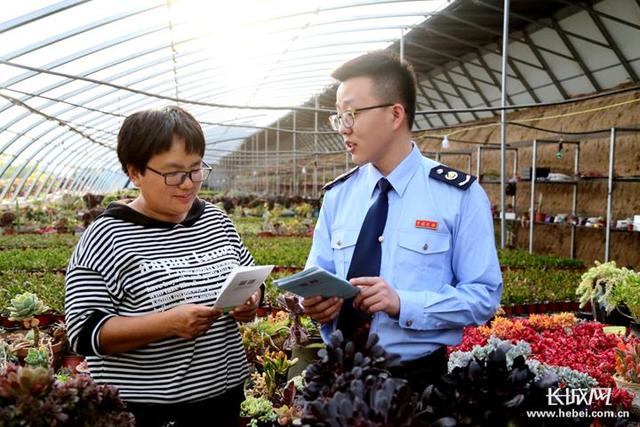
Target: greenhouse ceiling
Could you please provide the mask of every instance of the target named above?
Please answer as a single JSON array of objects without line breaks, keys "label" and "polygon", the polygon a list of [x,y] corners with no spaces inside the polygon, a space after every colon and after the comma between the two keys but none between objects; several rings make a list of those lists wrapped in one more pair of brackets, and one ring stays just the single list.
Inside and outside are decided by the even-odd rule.
[{"label": "greenhouse ceiling", "polygon": [[[419,115],[415,130],[445,126],[493,116],[494,112],[432,112],[436,110],[458,108],[465,109],[499,105],[503,0],[411,1],[338,1],[242,0],[223,3],[203,0],[135,1],[82,0],[48,1],[31,0],[4,3],[0,27],[0,199],[30,198],[62,191],[106,191],[124,187],[128,180],[120,169],[115,152],[116,134],[124,117],[138,110],[178,103],[196,116],[203,126],[207,141],[206,160],[212,163],[255,150],[256,136],[262,133],[270,155],[276,154],[275,138],[268,139],[265,129],[281,128],[281,162],[300,153],[339,152],[342,144],[326,125],[326,113],[333,108],[335,85],[328,74],[343,62],[369,50],[385,48],[399,52],[416,67],[419,78]],[[537,104],[606,90],[623,83],[637,83],[640,70],[639,24],[640,7],[635,0],[573,1],[562,0],[511,0],[507,99],[510,105]],[[258,159],[248,154],[244,162]]]}]

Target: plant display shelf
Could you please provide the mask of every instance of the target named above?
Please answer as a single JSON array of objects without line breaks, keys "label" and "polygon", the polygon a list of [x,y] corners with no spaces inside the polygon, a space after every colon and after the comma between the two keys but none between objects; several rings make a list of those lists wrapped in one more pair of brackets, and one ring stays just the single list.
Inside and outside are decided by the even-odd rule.
[{"label": "plant display shelf", "polygon": [[[611,233],[634,233],[634,230],[624,230],[611,227],[613,217],[612,208],[615,183],[620,182],[636,183],[640,181],[640,176],[615,176],[616,144],[617,137],[621,135],[630,135],[640,133],[640,127],[630,127],[614,128],[590,132],[585,132],[578,135],[561,135],[562,139],[537,139],[514,142],[508,144],[507,151],[514,151],[513,168],[513,176],[517,175],[519,150],[523,148],[531,148],[531,180],[516,181],[517,185],[531,185],[530,195],[529,218],[535,218],[536,189],[538,185],[572,185],[571,216],[576,216],[577,195],[579,184],[585,182],[606,182],[607,186],[605,227],[588,227],[576,224],[558,223],[550,223],[538,221],[529,221],[529,252],[533,254],[533,249],[536,225],[548,225],[570,227],[571,232],[570,247],[570,257],[575,259],[576,235],[576,229],[585,229],[604,230],[605,234],[604,255],[604,262],[608,262],[610,257]],[[565,144],[574,146],[573,165],[573,172],[574,178],[570,180],[552,180],[537,178],[536,173],[538,162],[538,149],[540,145]],[[584,176],[580,174],[580,146],[589,140],[602,139],[607,136],[609,142],[608,169],[607,174],[602,176]],[[477,146],[477,162],[476,169],[477,175],[481,177],[482,151],[487,150],[500,150],[500,146],[490,145]],[[502,180],[496,179],[481,179],[481,184],[499,184]],[[515,196],[512,196],[512,204],[515,210]],[[505,219],[509,222],[518,222],[518,219],[513,220]]]}]

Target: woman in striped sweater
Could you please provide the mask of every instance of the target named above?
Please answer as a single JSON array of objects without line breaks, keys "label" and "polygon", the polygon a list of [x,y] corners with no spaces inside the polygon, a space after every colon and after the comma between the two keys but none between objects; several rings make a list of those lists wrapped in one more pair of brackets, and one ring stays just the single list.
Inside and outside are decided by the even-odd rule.
[{"label": "woman in striped sweater", "polygon": [[98,382],[116,386],[136,418],[138,426],[235,425],[243,395],[242,385],[249,371],[236,321],[251,321],[262,298],[262,288],[243,305],[226,314],[213,307],[220,289],[230,271],[238,265],[253,265],[253,260],[227,215],[216,207],[197,198],[197,192],[211,170],[203,161],[205,142],[201,127],[191,115],[178,107],[169,107],[162,110],[142,111],[127,117],[118,134],[117,152],[124,171],[139,190],[139,196],[129,203],[114,203],[85,231],[72,256],[67,270],[65,312],[72,348],[86,356],[92,377]]}]

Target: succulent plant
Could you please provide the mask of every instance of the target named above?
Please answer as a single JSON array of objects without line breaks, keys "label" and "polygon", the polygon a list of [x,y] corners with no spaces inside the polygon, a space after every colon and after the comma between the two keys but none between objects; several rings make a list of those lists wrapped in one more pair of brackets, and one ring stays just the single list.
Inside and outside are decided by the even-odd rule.
[{"label": "succulent plant", "polygon": [[267,398],[275,397],[281,384],[286,381],[287,372],[289,368],[297,363],[298,359],[297,358],[290,360],[284,351],[272,351],[266,350],[263,356],[257,356],[257,361],[262,367],[264,371],[264,377],[266,388],[268,392]]},{"label": "succulent plant", "polygon": [[0,372],[4,369],[8,363],[17,363],[18,359],[15,353],[15,348],[10,344],[0,340]]},{"label": "succulent plant", "polygon": [[309,366],[305,374],[307,386],[303,393],[302,405],[304,409],[302,423],[306,425],[323,426],[391,426],[400,427],[409,424],[413,411],[411,404],[411,390],[405,380],[393,378],[387,369],[399,363],[399,356],[387,353],[379,344],[377,335],[371,334],[364,346],[357,350],[353,341],[344,341],[341,331],[337,331],[332,335],[328,346],[319,352],[320,360]]},{"label": "succulent plant", "polygon": [[14,400],[24,399],[28,397],[36,397],[47,392],[52,386],[54,381],[53,377],[53,373],[51,369],[40,367],[23,367],[12,364],[8,364],[0,378],[0,403],[3,399]]},{"label": "succulent plant", "polygon": [[29,292],[20,294],[11,299],[9,307],[10,315],[10,319],[16,321],[29,321],[36,315],[40,314],[48,310],[48,307],[41,302],[37,295]]},{"label": "succulent plant", "polygon": [[[523,355],[514,356],[509,367],[507,350],[500,345],[489,352],[484,359],[475,357],[465,366],[456,366],[450,373],[446,374],[438,384],[429,385],[423,393],[417,407],[417,413],[413,421],[413,426],[426,426],[437,425],[441,426],[474,425],[509,426],[531,425],[531,420],[527,418],[527,411],[547,409],[547,393],[559,387],[558,377],[553,371],[545,371],[537,378],[527,364]],[[565,418],[562,425],[590,425],[590,419],[573,419]],[[541,418],[535,420],[537,426],[558,425]],[[586,410],[586,406],[564,406],[563,410]]]},{"label": "succulent plant", "polygon": [[32,328],[34,339],[34,346],[39,347],[39,332],[37,327],[39,323],[39,321],[33,317],[42,313],[49,309],[46,305],[42,303],[35,293],[24,292],[11,299],[9,307],[10,315],[10,320],[18,321],[22,321],[26,328]]},{"label": "succulent plant", "polygon": [[286,294],[278,297],[278,304],[285,306],[289,314],[290,322],[289,335],[285,341],[283,346],[285,350],[292,350],[295,345],[306,345],[309,341],[309,334],[302,324],[302,318],[304,314],[304,309],[301,304],[301,298],[293,294]]},{"label": "succulent plant", "polygon": [[272,402],[265,398],[261,397],[248,396],[241,404],[240,410],[241,416],[250,417],[257,422],[252,423],[256,426],[258,422],[272,422],[276,421],[278,417],[274,410]]},{"label": "succulent plant", "polygon": [[484,360],[497,349],[501,349],[506,354],[506,365],[508,369],[512,368],[514,360],[519,356],[523,357],[530,371],[534,373],[536,382],[545,376],[552,375],[557,376],[559,383],[571,388],[583,388],[587,389],[597,386],[597,381],[587,374],[565,367],[549,365],[542,363],[537,360],[529,358],[532,353],[531,345],[525,341],[517,341],[515,344],[507,340],[503,340],[492,335],[485,346],[474,346],[470,352],[457,351],[450,353],[448,364],[448,369],[450,373],[456,368],[463,368],[474,360]]},{"label": "succulent plant", "polygon": [[81,426],[104,427],[127,427],[135,425],[133,415],[125,411],[125,406],[114,387],[96,384],[89,376],[80,375],[68,378],[63,382],[56,380],[51,369],[39,367],[20,367],[9,363],[6,368],[0,375],[0,427],[16,427],[20,426],[41,427]]},{"label": "succulent plant", "polygon": [[26,364],[32,367],[40,367],[47,368],[49,365],[49,353],[45,347],[40,347],[39,349],[33,348],[29,348],[27,355],[25,358],[25,364]]}]

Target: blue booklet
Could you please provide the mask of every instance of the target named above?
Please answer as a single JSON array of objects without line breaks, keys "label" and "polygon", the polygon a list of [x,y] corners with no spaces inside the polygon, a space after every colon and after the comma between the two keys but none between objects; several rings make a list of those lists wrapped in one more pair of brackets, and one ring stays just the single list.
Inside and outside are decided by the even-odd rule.
[{"label": "blue booklet", "polygon": [[350,298],[355,296],[361,290],[346,280],[340,278],[317,266],[313,266],[287,277],[279,279],[273,281],[278,287],[303,297],[310,297],[319,295],[326,298],[336,296],[342,298]]}]

